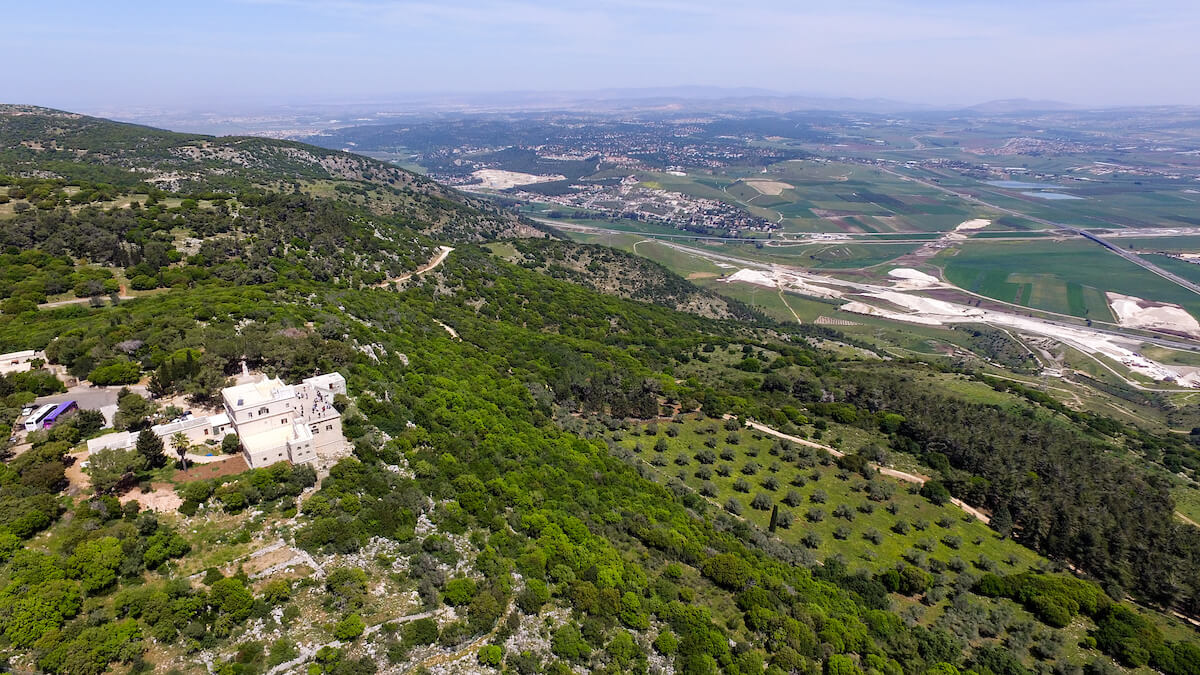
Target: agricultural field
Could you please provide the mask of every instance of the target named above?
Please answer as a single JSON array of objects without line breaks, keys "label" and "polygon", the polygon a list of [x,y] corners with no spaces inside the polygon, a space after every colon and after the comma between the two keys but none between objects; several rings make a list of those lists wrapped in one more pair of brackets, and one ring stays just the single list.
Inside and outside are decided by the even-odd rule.
[{"label": "agricultural field", "polygon": [[1155,254],[1149,254],[1142,256],[1154,264],[1185,279],[1194,282],[1200,282],[1200,265],[1177,258],[1173,257]]},{"label": "agricultural field", "polygon": [[691,196],[718,200],[739,206],[754,215],[780,224],[783,232],[844,232],[848,233],[929,232],[948,231],[974,215],[977,209],[937,190],[891,175],[873,167],[822,161],[793,160],[752,171],[743,167],[733,167],[711,173],[693,172],[680,176],[662,172],[639,173],[643,187],[672,191]]},{"label": "agricultural field", "polygon": [[966,242],[934,259],[935,264],[940,264],[946,279],[963,289],[1009,303],[1096,320],[1113,321],[1112,315],[1103,294],[1106,290],[1153,300],[1179,304],[1196,316],[1200,316],[1200,297],[1089,242],[1078,240],[1064,241],[1010,242]]},{"label": "agricultural field", "polygon": [[[767,167],[758,173],[731,171],[726,175],[739,181],[725,189],[745,204],[774,214],[786,232],[830,231],[859,232],[933,232],[950,230],[971,216],[974,207],[961,204],[954,198],[928,187],[898,178],[876,168],[836,162],[794,160]],[[765,193],[753,186],[781,183],[791,187],[776,194]]]},{"label": "agricultural field", "polygon": [[840,470],[831,455],[822,450],[791,444],[727,422],[688,418],[681,422],[647,424],[613,437],[617,445],[633,452],[635,462],[646,464],[658,481],[679,480],[708,499],[710,503],[766,531],[774,506],[779,508],[776,534],[786,543],[803,545],[819,559],[840,553],[852,567],[879,571],[910,557],[926,561],[950,574],[987,568],[1005,574],[1030,568],[1040,561],[1037,555],[1012,541],[999,538],[994,531],[953,505],[937,505],[916,494],[912,484],[877,475],[870,478]]},{"label": "agricultural field", "polygon": [[1000,204],[999,196],[1007,198],[1003,206],[1013,206],[1026,213],[1051,220],[1094,227],[1128,228],[1197,226],[1200,219],[1186,214],[1193,213],[1200,204],[1195,195],[1185,193],[1177,181],[1154,181],[1119,179],[1100,182],[1069,180],[1047,185],[1047,191],[1070,195],[1072,199],[1047,199],[1041,190],[1006,189],[988,185],[972,190],[988,201]]}]

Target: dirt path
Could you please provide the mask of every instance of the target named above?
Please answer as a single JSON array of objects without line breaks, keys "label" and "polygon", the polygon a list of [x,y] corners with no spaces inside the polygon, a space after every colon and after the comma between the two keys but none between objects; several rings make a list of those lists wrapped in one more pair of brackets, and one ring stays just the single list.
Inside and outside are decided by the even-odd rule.
[{"label": "dirt path", "polygon": [[[838,458],[844,457],[845,453],[825,445],[784,433],[752,420],[743,420],[747,426],[772,436],[805,446],[822,450]],[[926,476],[910,473],[872,463],[872,467],[878,470],[880,474],[915,484],[923,484],[931,479]],[[990,523],[990,515],[968,504],[957,498],[951,498],[951,503],[986,524]]]},{"label": "dirt path", "polygon": [[745,424],[749,427],[770,435],[801,445],[818,449],[825,451],[837,458],[843,457],[845,453],[828,446],[781,432],[752,420],[744,420]]},{"label": "dirt path", "polygon": [[778,294],[781,301],[784,305],[789,311],[795,319],[798,324],[802,324],[802,321],[787,301],[785,297],[784,293],[782,289],[780,289]]},{"label": "dirt path", "polygon": [[[44,303],[37,305],[41,309],[51,308],[75,304],[82,304],[91,302],[93,298],[88,297],[77,298]],[[117,295],[119,300],[131,300],[137,297],[124,294],[122,288],[122,294]],[[103,301],[107,300],[109,296],[105,295],[103,296],[96,296]]]},{"label": "dirt path", "polygon": [[[268,670],[266,675],[278,675],[289,672],[313,658],[319,650],[325,647],[341,647],[344,643],[337,641],[332,641],[327,643],[308,645],[298,645],[299,656],[292,660],[278,665]],[[425,618],[431,618],[445,612],[445,608],[438,609],[396,618],[367,627],[364,632],[364,637],[372,634],[380,630],[383,624],[390,622],[396,624],[405,623]]]},{"label": "dirt path", "polygon": [[439,320],[434,320],[434,322],[442,328],[455,340],[462,341],[459,335],[455,329]]},{"label": "dirt path", "polygon": [[1182,521],[1195,527],[1200,528],[1200,524],[1178,511],[1176,511],[1174,515]]},{"label": "dirt path", "polygon": [[410,273],[395,277],[376,284],[376,287],[388,287],[408,280],[415,276],[421,276],[441,265],[454,249],[448,246],[441,246],[438,253],[435,256],[428,264]]}]

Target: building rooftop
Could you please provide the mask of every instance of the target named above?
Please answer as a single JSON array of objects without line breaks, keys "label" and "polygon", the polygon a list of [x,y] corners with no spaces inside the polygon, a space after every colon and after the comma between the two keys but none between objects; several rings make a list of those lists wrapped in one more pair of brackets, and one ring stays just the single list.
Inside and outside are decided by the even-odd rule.
[{"label": "building rooftop", "polygon": [[339,373],[333,372],[304,379],[304,383],[324,389],[345,388],[345,378]]},{"label": "building rooftop", "polygon": [[113,448],[122,449],[130,447],[135,444],[135,436],[130,432],[124,431],[104,435],[91,439],[87,440],[87,448],[90,453]]},{"label": "building rooftop", "polygon": [[191,429],[207,426],[211,424],[209,417],[199,417],[195,418],[151,426],[151,431],[161,437],[169,436],[175,433]]},{"label": "building rooftop", "polygon": [[312,439],[312,433],[306,425],[292,423],[294,424],[283,425],[279,428],[258,433],[241,436],[240,440],[244,448],[251,453],[259,452],[276,448],[289,441],[303,441]]},{"label": "building rooftop", "polygon": [[268,378],[264,375],[261,380],[224,389],[222,393],[226,405],[233,409],[239,409],[259,405],[294,396],[294,387],[286,384],[279,378]]},{"label": "building rooftop", "polygon": [[4,354],[0,354],[0,361],[23,359],[30,359],[35,358],[39,353],[35,350],[23,350]]}]

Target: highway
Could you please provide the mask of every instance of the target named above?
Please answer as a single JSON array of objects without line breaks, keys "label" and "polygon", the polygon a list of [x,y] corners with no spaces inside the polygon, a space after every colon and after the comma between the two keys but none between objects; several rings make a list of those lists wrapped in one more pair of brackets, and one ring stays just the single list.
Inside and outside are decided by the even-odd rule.
[{"label": "highway", "polygon": [[881,170],[902,179],[911,181],[954,196],[965,201],[972,202],[995,210],[1059,229],[1065,230],[1086,238],[1106,248],[1133,263],[1200,296],[1200,286],[1162,268],[1129,251],[1122,248],[1082,228],[1033,216],[1023,212],[996,205],[969,194],[956,191],[934,182],[907,175],[884,167],[877,167]]},{"label": "highway", "polygon": [[[808,281],[851,289],[856,292],[870,293],[888,289],[875,284],[849,281],[814,273],[808,269],[757,261],[689,246],[672,241],[658,240],[660,244],[688,254],[745,268],[765,270],[784,269]],[[1078,330],[1180,350],[1200,352],[1200,344],[1180,338],[1155,337],[1132,331],[1126,331],[1115,328],[1102,328],[1095,325],[1089,325],[1037,316],[1029,319],[1053,326]],[[565,229],[598,233],[633,234],[629,232],[581,224],[561,223],[542,220],[548,224]],[[999,312],[1019,316],[1020,312]]]}]

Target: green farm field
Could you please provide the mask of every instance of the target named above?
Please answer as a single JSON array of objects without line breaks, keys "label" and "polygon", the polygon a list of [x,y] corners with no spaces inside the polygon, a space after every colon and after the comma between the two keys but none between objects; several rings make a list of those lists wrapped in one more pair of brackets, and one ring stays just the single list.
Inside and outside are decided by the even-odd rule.
[{"label": "green farm field", "polygon": [[1196,316],[1200,316],[1200,297],[1089,242],[1073,241],[1002,242],[965,242],[955,250],[940,255],[933,261],[941,265],[946,279],[963,289],[1014,304],[1086,318],[1107,321],[1114,320],[1102,293],[1110,291],[1132,295],[1146,299],[1179,304]]},{"label": "green farm field", "polygon": [[[737,168],[714,174],[698,173],[679,176],[658,172],[648,172],[641,176],[645,186],[734,204],[757,216],[779,223],[785,232],[809,232],[832,231],[876,233],[881,232],[935,232],[951,230],[960,223],[976,215],[974,207],[960,203],[956,198],[914,182],[903,180],[872,167],[832,162],[797,161],[778,164],[753,172]],[[752,181],[774,181],[792,186],[775,195],[762,193],[752,185]]]}]

